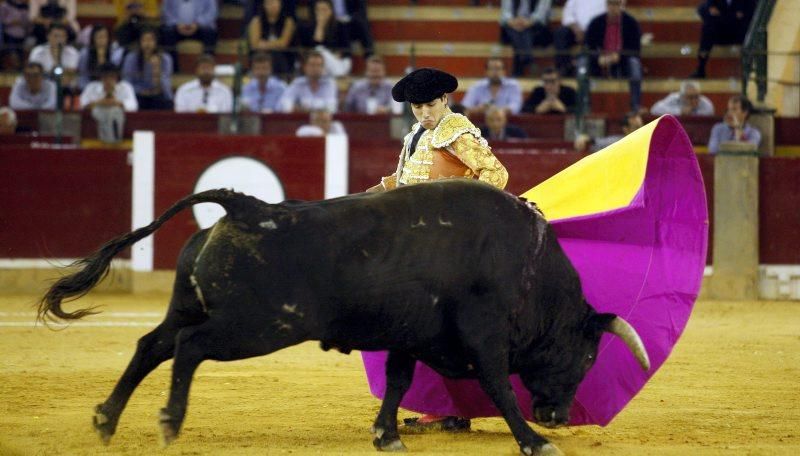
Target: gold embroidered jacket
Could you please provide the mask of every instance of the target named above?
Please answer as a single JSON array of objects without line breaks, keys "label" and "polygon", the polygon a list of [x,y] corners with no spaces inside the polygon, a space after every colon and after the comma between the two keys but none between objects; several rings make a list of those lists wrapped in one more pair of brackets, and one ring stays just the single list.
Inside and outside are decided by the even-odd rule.
[{"label": "gold embroidered jacket", "polygon": [[451,113],[444,116],[435,129],[425,131],[419,139],[413,155],[409,156],[409,150],[412,139],[422,126],[418,123],[413,126],[410,133],[404,138],[404,145],[401,151],[397,171],[390,176],[382,178],[380,186],[387,190],[394,188],[398,185],[409,185],[436,179],[456,177],[471,178],[475,177],[498,188],[503,189],[508,181],[507,170],[493,154],[485,139],[481,137],[481,132],[464,115]]}]

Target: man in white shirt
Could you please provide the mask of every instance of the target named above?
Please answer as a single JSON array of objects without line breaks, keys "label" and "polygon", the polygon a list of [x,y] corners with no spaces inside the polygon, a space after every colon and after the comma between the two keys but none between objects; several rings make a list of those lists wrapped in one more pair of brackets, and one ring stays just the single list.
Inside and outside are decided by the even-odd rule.
[{"label": "man in white shirt", "polygon": [[138,104],[134,89],[130,83],[119,79],[119,70],[112,64],[108,62],[99,67],[100,80],[90,82],[84,89],[80,96],[80,104],[82,109],[92,109],[96,107],[100,107],[111,108],[116,107],[127,112],[134,112],[138,110]]},{"label": "man in white shirt", "polygon": [[303,67],[304,76],[296,77],[283,94],[278,104],[278,111],[283,112],[309,112],[313,110],[323,109],[332,113],[337,111],[337,88],[335,80],[324,75],[324,58],[318,51],[312,51],[307,54]]},{"label": "man in white shirt", "polygon": [[329,111],[322,109],[311,111],[309,115],[309,124],[299,127],[296,132],[296,136],[301,137],[322,137],[330,134],[335,135],[345,135],[347,134],[341,122],[333,120],[333,116]]},{"label": "man in white shirt", "polygon": [[485,112],[489,107],[494,106],[504,109],[507,113],[518,114],[522,105],[522,92],[519,82],[515,79],[505,77],[506,73],[504,60],[499,57],[490,57],[486,63],[486,78],[478,81],[467,90],[462,103],[467,109],[467,115]]},{"label": "man in white shirt", "polygon": [[710,99],[700,93],[700,88],[699,83],[692,81],[685,81],[681,83],[680,92],[672,93],[655,103],[651,109],[652,115],[662,115],[669,114],[677,116],[689,115],[700,116],[710,116],[714,115],[714,106]]},{"label": "man in white shirt", "polygon": [[115,143],[123,139],[125,116],[124,112],[133,112],[138,110],[138,102],[132,85],[126,81],[119,81],[119,70],[111,62],[103,63],[99,68],[100,80],[91,82],[86,86],[80,96],[80,105],[82,109],[90,110],[92,117],[96,121],[98,130],[98,137],[102,142]]},{"label": "man in white shirt", "polygon": [[175,98],[175,112],[231,113],[233,103],[233,96],[231,88],[214,78],[215,62],[214,57],[206,54],[199,58],[196,65],[196,72],[197,78],[182,85],[178,88]]},{"label": "man in white shirt", "polygon": [[79,61],[79,53],[75,48],[67,44],[67,30],[65,25],[58,23],[54,23],[49,27],[47,38],[47,43],[39,45],[33,48],[29,56],[29,62],[38,62],[46,73],[50,73],[59,61],[64,71],[62,82],[65,86],[69,87],[73,86],[76,81],[75,77]]},{"label": "man in white shirt", "polygon": [[557,69],[562,76],[574,76],[574,67],[569,51],[572,46],[583,43],[585,33],[589,24],[593,18],[606,12],[606,0],[567,0],[562,11],[562,26],[555,30],[553,38],[556,55],[555,60]]},{"label": "man in white shirt", "polygon": [[386,69],[384,59],[377,55],[373,55],[366,59],[365,77],[354,82],[349,89],[345,99],[343,110],[347,112],[353,112],[369,114],[380,114],[393,113],[398,115],[402,113],[403,105],[392,99],[391,90],[394,84],[386,79]]},{"label": "man in white shirt", "polygon": [[55,109],[56,101],[56,88],[54,83],[44,78],[44,72],[41,64],[34,62],[28,62],[24,69],[23,76],[17,78],[12,89],[9,100],[10,107],[16,110],[51,110]]}]

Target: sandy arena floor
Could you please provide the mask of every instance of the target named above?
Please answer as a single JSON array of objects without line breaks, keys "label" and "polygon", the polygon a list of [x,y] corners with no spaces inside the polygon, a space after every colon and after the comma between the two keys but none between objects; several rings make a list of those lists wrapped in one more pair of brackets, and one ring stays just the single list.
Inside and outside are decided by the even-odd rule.
[{"label": "sandy arena floor", "polygon": [[[569,455],[736,454],[750,455],[800,455],[800,303],[746,302],[699,302],[685,334],[669,360],[635,400],[607,428],[583,427],[555,430],[537,429]],[[32,326],[34,296],[0,296],[0,455],[36,455],[153,454],[158,450],[157,411],[165,404],[170,362],[164,364],[144,381],[130,401],[110,446],[104,448],[90,427],[92,408],[107,397],[134,352],[136,340],[161,318],[168,296],[99,295],[86,296],[80,304],[105,304],[105,312],[59,332]],[[380,404],[369,394],[358,354],[324,353],[312,342],[265,357],[229,363],[205,362],[198,371],[183,432],[173,445],[157,454],[170,455],[357,454],[374,455],[368,430]],[[517,455],[519,450],[502,419],[476,420],[473,433],[457,435],[407,435],[403,439],[412,454]]]}]

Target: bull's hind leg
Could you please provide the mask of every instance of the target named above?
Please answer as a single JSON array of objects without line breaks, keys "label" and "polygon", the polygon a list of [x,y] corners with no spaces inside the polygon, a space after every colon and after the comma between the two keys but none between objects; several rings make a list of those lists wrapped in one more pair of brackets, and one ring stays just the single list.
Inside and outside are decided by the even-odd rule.
[{"label": "bull's hind leg", "polygon": [[400,439],[397,426],[397,415],[400,402],[410,386],[413,379],[415,360],[406,354],[393,351],[388,354],[386,365],[386,390],[382,404],[373,426],[373,432],[375,436],[373,443],[376,449],[383,451],[405,451],[405,447]]},{"label": "bull's hind leg", "polygon": [[[269,327],[250,315],[228,315],[224,318],[217,315],[200,325],[182,329],[178,335],[174,358],[170,393],[167,406],[161,410],[159,419],[162,433],[162,445],[166,446],[177,438],[186,414],[189,392],[194,373],[201,362],[205,360],[230,361],[265,355],[295,344],[303,340],[302,336],[288,328]],[[247,306],[241,303],[235,305],[253,309],[254,305]]]},{"label": "bull's hind leg", "polygon": [[203,311],[190,280],[190,276],[198,248],[206,238],[206,231],[200,231],[188,241],[179,258],[176,273],[176,278],[168,311],[164,321],[152,331],[141,338],[138,342],[136,351],[128,366],[109,397],[105,402],[96,406],[93,421],[94,428],[106,445],[109,441],[116,429],[121,414],[134,390],[145,377],[163,362],[171,358],[174,352],[176,336],[181,328],[199,324],[206,320],[207,316]]},{"label": "bull's hind leg", "polygon": [[172,357],[175,337],[179,328],[169,321],[164,321],[151,332],[142,337],[138,342],[136,351],[128,366],[109,397],[105,402],[96,406],[93,421],[94,428],[104,443],[108,444],[116,429],[121,414],[134,390],[145,377],[161,363]]}]

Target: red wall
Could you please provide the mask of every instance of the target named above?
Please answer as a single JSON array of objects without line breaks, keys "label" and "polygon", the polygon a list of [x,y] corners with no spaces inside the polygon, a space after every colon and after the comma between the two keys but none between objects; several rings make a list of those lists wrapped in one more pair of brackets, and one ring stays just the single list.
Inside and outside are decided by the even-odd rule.
[{"label": "red wall", "polygon": [[[128,153],[116,150],[67,150],[33,149],[17,146],[0,146],[0,258],[73,258],[85,256],[112,237],[130,230],[131,169],[126,160]],[[243,155],[261,159],[275,171],[283,182],[287,199],[322,199],[324,144],[322,139],[311,140],[286,137],[224,137],[213,135],[159,135],[157,139],[158,161],[156,215],[192,191],[196,179],[207,166],[226,154]],[[761,187],[760,208],[761,264],[800,264],[800,162],[798,158],[762,158],[760,170]],[[522,193],[580,158],[576,153],[545,153],[508,144],[496,144],[494,150],[512,172],[508,190],[517,194]],[[399,145],[397,141],[355,141],[351,141],[349,190],[360,191],[378,182],[380,176],[391,174],[395,169]],[[197,228],[190,211],[185,211],[164,227],[156,237],[156,268],[173,267],[180,246]],[[705,183],[713,233],[713,155],[698,155]],[[709,260],[713,253],[709,247]]]},{"label": "red wall", "polygon": [[111,150],[67,150],[35,149],[17,146],[0,146],[0,258],[74,258],[86,256],[111,238],[130,231],[131,225],[131,168],[127,163],[127,151]]}]

